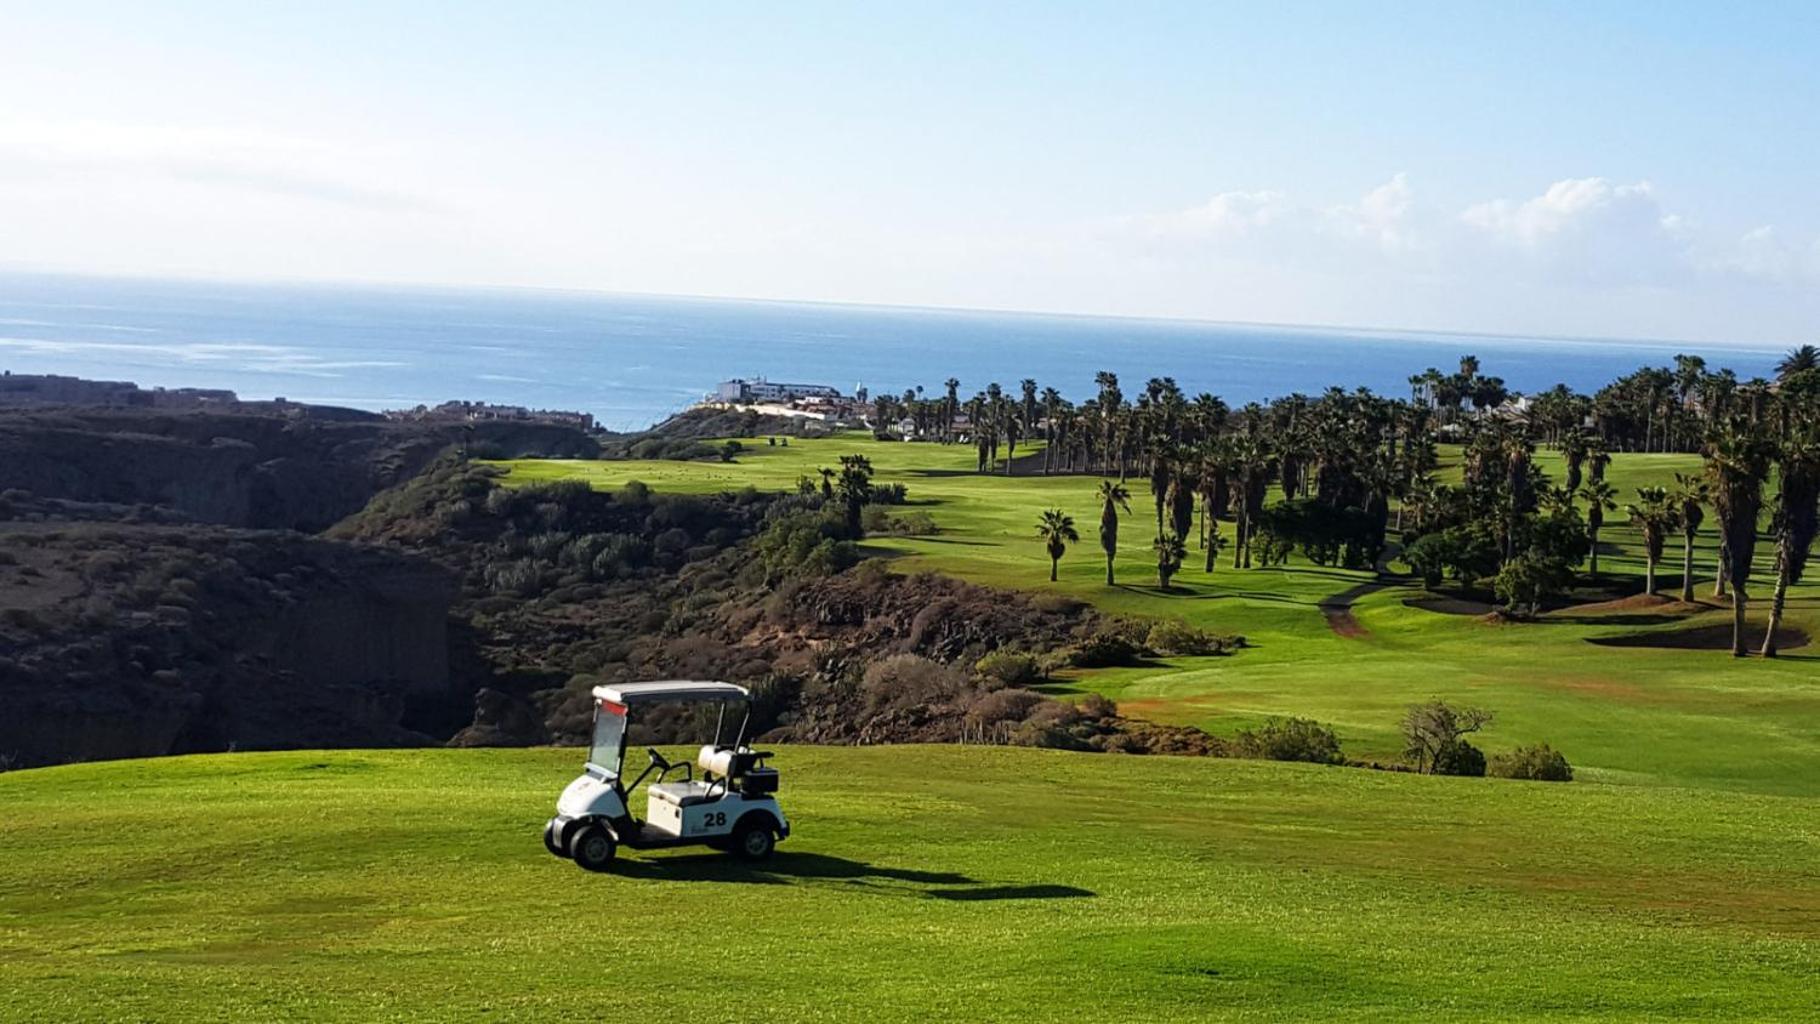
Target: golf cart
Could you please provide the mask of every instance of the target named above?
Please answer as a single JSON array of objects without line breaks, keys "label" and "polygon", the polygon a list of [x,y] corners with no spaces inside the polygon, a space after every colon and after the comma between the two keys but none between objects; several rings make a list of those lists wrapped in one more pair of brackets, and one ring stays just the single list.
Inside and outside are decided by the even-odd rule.
[{"label": "golf cart", "polygon": [[[620,845],[639,850],[705,844],[756,861],[770,856],[775,842],[789,836],[789,825],[774,797],[779,785],[779,773],[764,763],[772,754],[745,746],[749,715],[749,690],[724,682],[663,681],[595,687],[592,739],[584,772],[566,787],[557,803],[557,815],[546,824],[543,840],[548,851],[592,871],[606,871]],[[701,747],[695,763],[670,763],[656,748],[647,748],[649,763],[628,787],[621,782],[629,717],[640,707],[679,702],[716,704],[714,741]],[[647,821],[634,820],[630,812],[631,795],[655,771],[655,780],[647,787]],[[732,705],[740,716],[730,744],[721,744]],[[670,782],[671,773],[681,773],[682,779]]]}]

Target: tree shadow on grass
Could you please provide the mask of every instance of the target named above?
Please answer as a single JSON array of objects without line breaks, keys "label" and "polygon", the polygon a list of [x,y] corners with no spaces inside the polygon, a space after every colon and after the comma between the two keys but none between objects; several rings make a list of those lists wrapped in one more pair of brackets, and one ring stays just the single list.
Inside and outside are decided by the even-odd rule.
[{"label": "tree shadow on grass", "polygon": [[614,862],[611,872],[622,877],[653,880],[783,885],[833,882],[876,890],[946,900],[980,900],[1074,898],[1095,896],[1091,891],[1069,886],[1038,884],[986,884],[960,873],[886,867],[822,854],[779,851],[766,861],[752,864],[725,853],[623,858]]}]

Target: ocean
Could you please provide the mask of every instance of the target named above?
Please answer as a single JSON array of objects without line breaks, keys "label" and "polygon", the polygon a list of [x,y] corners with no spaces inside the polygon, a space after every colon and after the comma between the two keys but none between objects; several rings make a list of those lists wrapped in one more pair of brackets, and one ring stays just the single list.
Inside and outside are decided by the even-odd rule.
[{"label": "ocean", "polygon": [[1014,395],[1026,376],[1077,400],[1093,395],[1095,371],[1114,370],[1131,395],[1151,376],[1173,376],[1188,394],[1210,391],[1235,406],[1297,391],[1312,394],[1334,385],[1403,397],[1408,377],[1432,365],[1450,373],[1468,352],[1515,390],[1538,391],[1560,382],[1588,392],[1642,365],[1668,365],[1677,352],[1696,353],[1747,378],[1770,373],[1781,347],[1507,336],[522,290],[259,284],[109,278],[0,273],[0,370],[135,381],[144,386],[229,388],[246,398],[278,398],[377,410],[464,399],[591,412],[612,430],[639,429],[691,404],[723,379],[740,376],[900,393],[915,386],[938,394],[949,375],[961,380],[963,398],[994,380]]}]

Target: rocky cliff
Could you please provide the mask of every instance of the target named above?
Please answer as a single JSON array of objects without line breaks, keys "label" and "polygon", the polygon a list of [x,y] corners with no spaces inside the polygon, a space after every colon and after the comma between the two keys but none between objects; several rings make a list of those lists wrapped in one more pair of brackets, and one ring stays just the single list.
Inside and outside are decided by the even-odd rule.
[{"label": "rocky cliff", "polygon": [[0,491],[17,490],[42,498],[152,506],[176,510],[194,521],[234,526],[318,531],[359,510],[376,493],[412,477],[449,446],[463,446],[495,456],[594,457],[599,445],[578,429],[548,424],[489,421],[467,427],[447,424],[395,423],[363,414],[290,406],[269,413],[100,409],[0,412]]},{"label": "rocky cliff", "polygon": [[0,729],[0,758],[21,764],[232,749],[419,744],[432,741],[419,727],[441,728],[449,708],[470,708],[473,694],[450,682],[448,614],[454,583],[445,569],[406,555],[284,533],[189,526],[16,523],[0,527]]}]

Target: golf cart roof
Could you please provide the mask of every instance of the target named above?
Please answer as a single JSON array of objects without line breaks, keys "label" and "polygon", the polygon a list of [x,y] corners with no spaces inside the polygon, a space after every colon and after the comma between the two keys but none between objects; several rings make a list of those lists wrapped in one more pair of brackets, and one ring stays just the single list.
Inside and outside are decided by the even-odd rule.
[{"label": "golf cart roof", "polygon": [[724,682],[673,680],[630,683],[595,687],[592,692],[596,698],[627,706],[636,704],[669,701],[744,701],[750,697],[747,688]]}]

